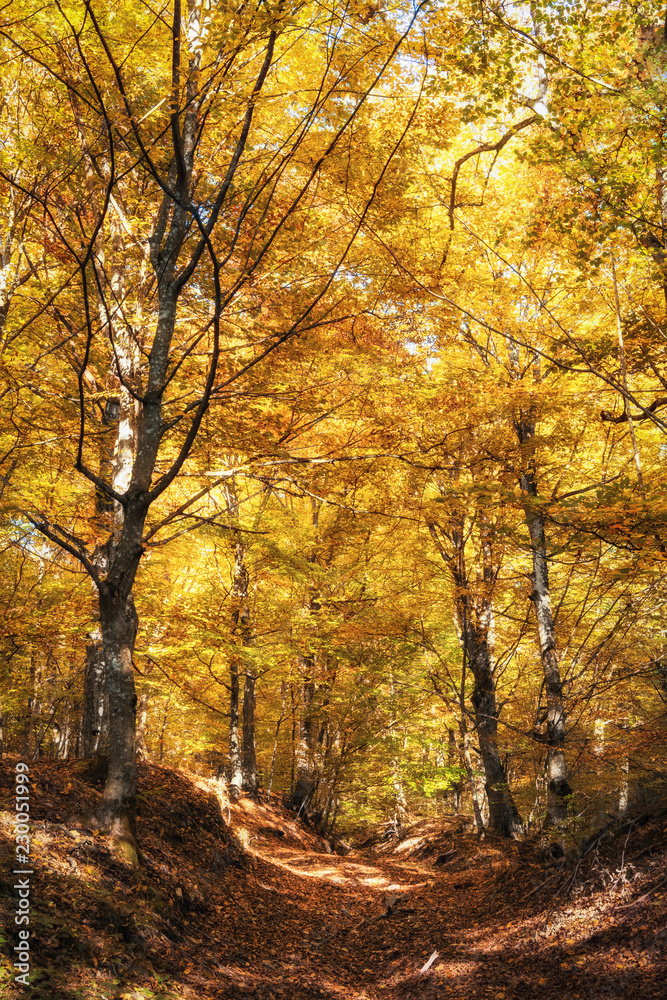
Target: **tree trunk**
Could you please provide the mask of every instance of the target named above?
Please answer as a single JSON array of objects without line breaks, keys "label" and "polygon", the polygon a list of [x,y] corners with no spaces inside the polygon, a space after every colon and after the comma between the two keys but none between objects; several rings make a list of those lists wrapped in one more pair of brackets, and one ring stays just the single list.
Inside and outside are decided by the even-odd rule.
[{"label": "tree trunk", "polygon": [[286,706],[287,682],[281,680],[281,711],[278,719],[276,725],[274,740],[274,744],[271,761],[269,778],[267,791],[269,795],[272,789],[280,729],[283,723],[287,717]]},{"label": "tree trunk", "polygon": [[339,784],[345,763],[347,738],[344,733],[339,755],[332,777],[327,798],[323,819],[321,825],[321,830],[324,836],[332,834],[338,808],[339,799],[338,792]]},{"label": "tree trunk", "polygon": [[[307,813],[315,793],[318,780],[315,767],[315,756],[319,727],[314,701],[317,689],[315,677],[316,671],[316,657],[309,653],[298,657],[298,670],[301,677],[300,692],[300,702],[299,737],[294,756],[295,766],[290,795],[290,807],[299,813]],[[317,561],[320,502],[311,496],[311,518],[314,534],[307,557],[307,562],[314,565]],[[321,607],[317,587],[308,585],[305,605],[310,616],[319,611]]]},{"label": "tree trunk", "polygon": [[[535,608],[541,659],[547,700],[546,734],[547,752],[547,800],[546,827],[559,826],[566,822],[569,797],[573,793],[568,781],[565,751],[565,713],[551,602],[544,521],[531,502],[539,497],[533,455],[526,455],[526,467],[520,478],[521,489],[527,499],[524,506],[531,544],[533,569],[531,575],[533,588],[531,598]],[[535,432],[535,422],[523,419],[514,424],[523,451],[528,447]]]},{"label": "tree trunk", "polygon": [[30,689],[25,730],[25,753],[33,760],[38,760],[40,751],[40,737],[39,733],[40,727],[41,710],[42,706],[39,700],[39,691],[41,684],[41,677],[42,673],[41,662],[43,654],[42,650],[38,648],[31,653],[30,666]]},{"label": "tree trunk", "polygon": [[[547,703],[546,735],[547,739],[547,807],[546,826],[559,826],[567,820],[568,800],[572,793],[568,780],[565,750],[565,715],[558,658],[555,647],[555,633],[551,605],[544,527],[542,516],[534,516],[528,520],[533,556],[533,572],[531,576],[533,587],[532,598],[535,606]],[[522,489],[526,479],[525,475],[522,479]]]},{"label": "tree trunk", "polygon": [[244,685],[243,708],[243,759],[242,763],[243,777],[243,789],[251,794],[255,794],[258,789],[258,781],[256,755],[255,733],[256,681],[256,676],[252,670],[246,669]]},{"label": "tree trunk", "polygon": [[[470,583],[466,563],[466,543],[465,516],[457,513],[446,527],[431,521],[428,525],[431,536],[449,569],[456,588],[455,607],[460,637],[464,653],[461,694],[461,711],[465,712],[464,699],[466,664],[473,676],[472,703],[480,754],[485,774],[485,788],[488,801],[490,827],[503,836],[518,837],[523,834],[523,826],[510,789],[497,745],[498,714],[493,656],[493,594],[498,568],[494,563],[491,528],[487,524],[482,527],[479,556],[482,563],[482,579],[474,586]],[[483,822],[479,803],[475,810],[478,829]],[[468,755],[465,763],[469,777],[473,777],[472,763]],[[465,738],[468,734],[464,716],[462,720]]]},{"label": "tree trunk", "polygon": [[466,773],[472,801],[476,828],[480,834],[485,830],[485,824],[483,802],[484,789],[479,789],[477,779],[470,749],[470,735],[467,731],[463,731],[461,737],[461,757]]},{"label": "tree trunk", "polygon": [[109,767],[107,779],[97,813],[101,826],[112,834],[121,854],[132,863],[137,864],[135,832],[135,800],[137,788],[137,769],[135,736],[137,703],[132,660],[138,624],[138,620],[131,593],[123,602],[101,593],[100,606],[109,708]]},{"label": "tree trunk", "polygon": [[492,829],[506,837],[518,837],[523,831],[522,822],[512,796],[498,749],[497,740],[498,711],[497,707],[494,674],[487,636],[477,630],[473,625],[467,624],[464,634],[467,647],[468,660],[474,679],[472,702],[475,714],[476,731],[485,775],[485,786],[489,809],[489,824]]},{"label": "tree trunk", "polygon": [[148,692],[144,691],[139,699],[136,737],[137,755],[138,759],[145,759],[148,754],[145,740],[145,736],[149,698]]},{"label": "tree trunk", "polygon": [[[84,675],[83,700],[79,745],[79,755],[86,760],[98,754],[107,755],[109,718],[102,636],[99,619],[99,599],[97,599],[91,613],[94,625],[88,637]],[[100,419],[98,445],[98,475],[103,480],[114,478],[114,454],[117,448],[117,429],[120,413],[120,397],[107,397]],[[95,527],[101,536],[117,517],[114,502],[97,486],[95,492]],[[91,562],[101,575],[108,571],[108,551],[105,545],[96,545]],[[93,415],[97,418],[97,412],[94,408]]]},{"label": "tree trunk", "polygon": [[629,778],[630,764],[629,759],[626,755],[622,761],[620,767],[620,779],[618,809],[618,814],[621,819],[625,818],[628,812],[630,804],[630,783]]},{"label": "tree trunk", "polygon": [[317,723],[313,703],[316,687],[311,675],[314,667],[313,659],[309,657],[300,657],[300,667],[304,679],[301,685],[301,715],[299,723],[299,737],[295,754],[296,773],[290,798],[290,807],[299,813],[306,813],[313,797],[316,781],[314,770],[314,757]]},{"label": "tree trunk", "polygon": [[71,731],[71,706],[70,699],[66,697],[63,702],[62,722],[58,728],[58,736],[56,750],[56,755],[57,759],[64,760],[68,758],[70,745]]},{"label": "tree trunk", "polygon": [[163,716],[159,739],[159,760],[161,763],[164,759],[164,744],[168,718],[169,705],[170,705],[172,693],[170,692],[164,703]]},{"label": "tree trunk", "polygon": [[238,661],[233,657],[230,663],[230,707],[229,740],[230,774],[229,792],[232,799],[237,799],[241,792],[243,782],[242,765],[239,738],[239,676]]},{"label": "tree trunk", "polygon": [[[448,727],[448,735],[446,761],[448,768],[453,769],[460,766],[464,756],[457,746],[455,729]],[[462,777],[455,781],[449,778],[450,783],[445,792],[445,796],[451,796],[452,804],[455,813],[459,814],[461,805],[461,796],[464,785]]]},{"label": "tree trunk", "polygon": [[94,634],[86,648],[86,660],[84,678],[83,705],[79,756],[89,758],[101,753],[108,754],[108,741],[109,719],[104,657],[101,641]]},{"label": "tree trunk", "polygon": [[[392,777],[392,783],[394,794],[394,827],[397,835],[400,835],[408,817],[408,807],[403,785],[400,775],[395,768]],[[394,761],[394,768],[397,763]]]},{"label": "tree trunk", "polygon": [[[231,592],[232,602],[232,627],[233,645],[230,663],[230,719],[229,732],[230,776],[230,794],[233,799],[238,798],[244,785],[244,764],[247,752],[254,760],[254,684],[249,696],[252,701],[248,706],[248,744],[246,744],[246,710],[244,704],[243,717],[244,750],[242,755],[239,737],[239,676],[241,671],[246,672],[242,656],[237,654],[236,648],[249,646],[251,642],[250,621],[250,611],[248,603],[249,577],[245,560],[245,545],[237,526],[234,530],[234,568]],[[225,486],[229,516],[238,522],[239,502],[235,484],[233,480]]]},{"label": "tree trunk", "polygon": [[396,732],[398,724],[396,705],[396,687],[393,667],[390,667],[390,725],[394,747],[390,766],[392,785],[394,796],[394,828],[396,836],[400,835],[408,817],[408,807],[402,780],[401,767],[401,755],[398,751]]}]

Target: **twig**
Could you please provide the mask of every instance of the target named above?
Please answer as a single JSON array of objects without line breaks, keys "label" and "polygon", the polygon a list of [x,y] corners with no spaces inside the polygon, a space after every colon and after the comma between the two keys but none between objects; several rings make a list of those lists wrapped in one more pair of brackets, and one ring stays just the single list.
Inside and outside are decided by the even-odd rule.
[{"label": "twig", "polygon": [[430,968],[439,956],[439,951],[435,950],[420,971],[421,975],[425,974]]},{"label": "twig", "polygon": [[623,873],[625,862],[625,854],[629,838],[631,834],[634,824],[634,822],[630,827],[627,834],[624,844],[619,872],[619,878]]},{"label": "twig", "polygon": [[649,898],[654,893],[660,888],[667,884],[667,878],[665,878],[646,893],[641,896],[637,899],[630,903],[619,906],[616,909],[622,910],[630,908]]},{"label": "twig", "polygon": [[523,897],[519,900],[519,904],[522,903],[528,899],[535,893],[546,886],[550,882],[560,873],[556,872],[550,876],[543,882],[539,884],[530,891],[527,895]]}]

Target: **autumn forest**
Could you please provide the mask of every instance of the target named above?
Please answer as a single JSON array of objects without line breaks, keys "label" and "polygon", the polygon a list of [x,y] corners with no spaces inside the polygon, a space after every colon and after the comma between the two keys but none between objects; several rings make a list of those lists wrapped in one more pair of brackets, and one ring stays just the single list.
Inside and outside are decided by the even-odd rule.
[{"label": "autumn forest", "polygon": [[[271,802],[326,850],[400,842],[412,825],[456,817],[471,842],[504,844],[547,843],[558,858],[581,857],[585,838],[665,809],[667,728],[667,22],[664,4],[623,0],[390,0],[331,3],[303,0],[45,0],[8,0],[0,15],[0,756],[95,778],[89,821],[119,864],[140,870],[151,845],[138,820],[160,767],[219,787],[228,811]],[[444,865],[464,848],[456,840],[439,843]]]}]

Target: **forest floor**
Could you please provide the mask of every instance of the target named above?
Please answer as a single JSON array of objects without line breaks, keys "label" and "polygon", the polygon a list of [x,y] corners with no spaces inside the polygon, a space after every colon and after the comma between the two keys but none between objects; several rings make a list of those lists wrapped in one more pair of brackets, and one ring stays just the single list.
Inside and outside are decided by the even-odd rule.
[{"label": "forest floor", "polygon": [[[37,999],[210,1000],[385,1000],[564,998],[579,1000],[664,998],[667,979],[667,826],[664,813],[626,825],[590,844],[587,855],[551,858],[548,842],[508,843],[465,833],[458,816],[420,822],[403,841],[377,840],[343,856],[326,852],[324,843],[278,804],[243,799],[221,815],[215,784],[174,770],[142,764],[138,829],[143,864],[137,869],[115,860],[105,839],[85,825],[99,794],[83,762],[31,764],[30,994]],[[14,759],[5,757],[0,766],[0,907],[3,917],[0,998],[19,996],[29,991],[14,984],[15,911]]]}]

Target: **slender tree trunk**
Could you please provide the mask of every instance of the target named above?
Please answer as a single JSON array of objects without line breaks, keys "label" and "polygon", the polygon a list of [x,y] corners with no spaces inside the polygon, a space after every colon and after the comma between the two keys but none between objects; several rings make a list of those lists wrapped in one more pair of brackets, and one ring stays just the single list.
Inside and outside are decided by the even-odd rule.
[{"label": "slender tree trunk", "polygon": [[138,759],[144,759],[148,756],[145,738],[149,698],[148,692],[144,691],[141,695],[138,706],[136,738],[137,754]]},{"label": "slender tree trunk", "polygon": [[[332,834],[338,808],[339,798],[338,791],[341,778],[346,760],[346,754],[347,736],[343,734],[338,757],[332,776],[330,784],[321,826],[322,833],[326,836]],[[332,806],[334,810],[332,815]]]},{"label": "slender tree trunk", "polygon": [[44,652],[39,648],[31,652],[30,665],[30,689],[28,701],[25,735],[26,754],[33,760],[38,760],[40,751],[40,739],[39,732],[42,706],[39,697],[42,675],[42,668],[41,663]]},{"label": "slender tree trunk", "polygon": [[[467,727],[465,723],[464,685],[466,663],[473,677],[472,705],[474,712],[475,726],[485,777],[485,787],[489,809],[489,826],[503,836],[518,837],[523,834],[523,826],[509,786],[498,748],[497,737],[498,721],[493,654],[493,593],[498,567],[494,565],[490,527],[484,527],[480,553],[483,570],[482,579],[475,587],[471,586],[466,565],[466,535],[463,516],[457,516],[446,529],[432,521],[428,526],[431,536],[443,559],[449,567],[456,589],[455,605],[459,631],[465,659],[462,679],[461,710],[465,738]],[[479,830],[483,823],[479,803],[474,811]],[[465,764],[469,777],[473,776],[472,762],[468,754]]]},{"label": "slender tree trunk", "polygon": [[316,779],[314,766],[317,723],[314,705],[316,686],[312,676],[314,661],[309,657],[300,657],[300,671],[304,679],[300,687],[301,693],[301,713],[299,723],[299,737],[295,754],[296,772],[290,802],[291,808],[300,813],[306,813],[313,797],[316,784]]},{"label": "slender tree trunk", "polygon": [[[541,659],[547,700],[546,734],[547,754],[546,766],[547,786],[546,826],[561,826],[566,820],[569,797],[572,793],[568,780],[565,750],[565,714],[561,676],[556,646],[555,626],[552,612],[544,519],[534,501],[539,497],[534,451],[535,410],[532,404],[525,410],[521,410],[513,425],[521,449],[522,467],[519,480],[524,499],[524,508],[532,550],[532,601],[535,608]],[[521,378],[518,345],[512,340],[509,351],[510,367],[515,378]],[[541,380],[539,356],[535,354],[531,366],[535,383]]]},{"label": "slender tree trunk", "polygon": [[466,774],[472,802],[476,828],[480,834],[485,830],[485,824],[483,803],[484,789],[479,787],[471,752],[470,747],[470,735],[464,722],[461,726],[461,736],[460,755]]},{"label": "slender tree trunk", "polygon": [[229,791],[232,799],[237,799],[241,792],[243,780],[241,754],[239,736],[239,667],[238,662],[234,656],[230,662],[230,711],[229,736],[230,778]]},{"label": "slender tree trunk", "polygon": [[[83,703],[78,754],[85,759],[98,755],[108,755],[109,718],[103,646],[99,617],[99,599],[97,599],[91,614],[94,625],[88,637],[84,674]],[[120,414],[120,397],[107,397],[101,418],[98,445],[98,473],[101,479],[112,481],[114,474],[114,457],[117,435],[116,429]],[[100,488],[95,489],[95,525],[101,536],[107,531],[117,516],[114,510],[114,503]],[[92,562],[98,572],[103,575],[108,569],[108,553],[106,545],[97,545],[94,551]],[[98,417],[95,408],[92,415]]]},{"label": "slender tree trunk", "polygon": [[[315,766],[315,755],[319,728],[315,702],[317,687],[315,678],[316,672],[316,656],[309,654],[298,657],[298,670],[301,677],[300,694],[300,703],[299,738],[295,753],[295,777],[292,782],[290,806],[299,813],[307,813],[315,793],[318,779]],[[308,563],[316,564],[317,556],[320,502],[311,497],[311,517],[314,536],[307,558]],[[315,587],[309,586],[307,594],[306,606],[308,612],[311,616],[320,609],[319,593]]]},{"label": "slender tree trunk", "polygon": [[281,681],[281,711],[278,719],[276,725],[274,740],[274,744],[271,761],[269,778],[267,791],[270,795],[272,788],[280,729],[283,723],[287,717],[286,708],[287,682]]},{"label": "slender tree trunk", "polygon": [[[448,767],[453,769],[459,766],[463,758],[462,754],[457,746],[456,739],[456,734],[454,728],[448,728],[448,735],[446,759]],[[444,795],[451,795],[452,805],[456,814],[460,813],[461,799],[461,795],[463,787],[463,781],[460,779],[454,782],[450,780],[450,786]]]},{"label": "slender tree trunk", "polygon": [[164,703],[163,717],[159,739],[159,759],[161,763],[164,758],[164,746],[168,717],[168,712],[171,699],[171,692]]},{"label": "slender tree trunk", "polygon": [[[232,632],[234,645],[230,661],[230,722],[229,726],[230,794],[233,799],[238,798],[244,785],[244,763],[246,758],[254,760],[254,685],[250,689],[249,696],[251,703],[243,713],[243,737],[248,739],[242,754],[239,732],[240,673],[246,671],[243,659],[236,650],[249,646],[251,642],[250,611],[248,602],[249,576],[245,559],[245,546],[238,526],[234,531],[234,568],[231,592],[232,602]],[[226,487],[228,514],[238,523],[239,502],[235,484],[232,480]],[[256,763],[254,768],[256,784]]]},{"label": "slender tree trunk", "polygon": [[253,671],[247,667],[245,674],[243,704],[243,789],[252,794],[256,793],[258,789],[258,781],[256,757],[255,736],[256,677]]},{"label": "slender tree trunk", "polygon": [[408,816],[408,806],[402,781],[400,775],[394,770],[392,781],[394,793],[394,828],[399,835],[405,825]]},{"label": "slender tree trunk", "polygon": [[494,673],[487,638],[468,623],[466,634],[468,658],[474,681],[472,700],[475,716],[475,727],[485,774],[485,787],[489,810],[489,824],[492,829],[506,837],[520,836],[523,830],[521,819],[515,805],[498,749],[497,740],[498,716]]},{"label": "slender tree trunk", "polygon": [[[598,759],[602,768],[605,754],[605,731],[606,723],[604,718],[597,718],[594,724],[594,739],[592,747],[592,752]],[[607,822],[607,796],[605,790],[598,781],[596,783],[595,791],[596,803],[596,823],[601,828],[605,826]]]},{"label": "slender tree trunk", "polygon": [[65,760],[69,757],[69,752],[71,733],[71,705],[70,700],[67,696],[63,702],[62,721],[59,728],[59,735],[56,753],[57,759]]},{"label": "slender tree trunk", "polygon": [[101,642],[94,633],[86,649],[86,660],[84,678],[83,705],[79,751],[81,757],[86,758],[108,753],[109,712],[107,699],[104,657]]},{"label": "slender tree trunk", "polygon": [[[567,815],[568,798],[572,793],[568,780],[565,750],[565,714],[559,665],[555,644],[555,631],[551,606],[543,517],[534,516],[529,518],[529,527],[533,557],[533,601],[535,606],[542,664],[547,700],[546,734],[547,740],[547,826],[557,826],[566,821]],[[526,478],[522,476],[522,488]]]},{"label": "slender tree trunk", "polygon": [[334,831],[336,822],[338,815],[340,804],[340,798],[336,797],[334,805],[334,810],[331,819],[329,827],[329,836],[333,836]]},{"label": "slender tree trunk", "polygon": [[297,731],[297,724],[298,702],[295,693],[295,684],[290,681],[290,696],[292,721],[291,734],[291,762],[290,785],[290,797],[294,793],[296,778],[297,756],[298,752]]},{"label": "slender tree trunk", "polygon": [[[392,785],[394,793],[394,827],[397,837],[405,825],[408,815],[408,808],[401,773],[401,753],[394,752],[391,762],[392,780]],[[390,667],[390,722],[393,734],[398,724],[396,709],[396,688],[393,668]],[[399,748],[395,746],[395,751]]]},{"label": "slender tree trunk", "polygon": [[[565,750],[565,712],[551,601],[544,520],[532,501],[538,497],[536,474],[532,455],[526,455],[526,468],[520,478],[520,485],[526,499],[525,510],[531,545],[533,566],[531,577],[533,588],[531,596],[535,608],[541,659],[547,702],[546,732],[547,754],[547,803],[546,826],[560,826],[566,821],[569,797],[572,793],[568,780]],[[523,449],[528,448],[535,431],[534,421],[524,419],[515,423],[517,436]]]},{"label": "slender tree trunk", "polygon": [[546,782],[544,762],[540,761],[538,765],[538,772],[535,779],[535,798],[527,822],[527,829],[531,830],[536,824],[539,828],[543,825],[544,817],[546,813],[546,799],[545,794]]},{"label": "slender tree trunk", "polygon": [[618,807],[618,813],[620,818],[625,818],[630,805],[630,783],[629,778],[630,764],[629,759],[626,755],[622,761],[620,767],[620,781]]}]

